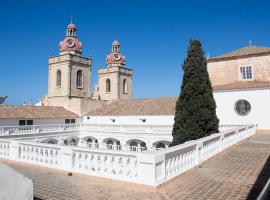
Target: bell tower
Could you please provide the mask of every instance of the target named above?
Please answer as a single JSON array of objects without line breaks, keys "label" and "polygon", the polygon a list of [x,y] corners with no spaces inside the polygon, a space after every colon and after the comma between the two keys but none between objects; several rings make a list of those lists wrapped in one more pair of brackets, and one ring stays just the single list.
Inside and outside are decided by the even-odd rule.
[{"label": "bell tower", "polygon": [[106,68],[98,69],[98,85],[94,94],[94,97],[101,100],[111,100],[128,99],[132,99],[132,85],[133,71],[125,66],[125,56],[122,55],[120,51],[120,43],[115,40],[112,44],[111,52],[106,58],[106,64],[107,62]]},{"label": "bell tower", "polygon": [[77,28],[74,23],[70,23],[66,29],[66,36],[63,41],[60,42],[59,49],[59,55],[55,56],[49,57],[48,78],[48,93],[47,97],[52,103],[52,99],[66,98],[70,99],[75,98],[89,98],[90,96],[91,67],[92,63],[92,59],[82,56],[82,44],[77,38]]}]

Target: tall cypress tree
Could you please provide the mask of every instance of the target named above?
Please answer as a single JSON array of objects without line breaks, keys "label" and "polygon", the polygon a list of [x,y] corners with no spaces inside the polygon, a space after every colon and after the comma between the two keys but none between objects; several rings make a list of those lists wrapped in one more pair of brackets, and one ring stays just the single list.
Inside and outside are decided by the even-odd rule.
[{"label": "tall cypress tree", "polygon": [[171,145],[172,146],[180,144],[190,140],[195,140],[209,135],[213,133],[218,133],[218,128],[219,120],[216,114],[216,105],[215,101],[213,97],[213,92],[207,69],[207,64],[202,47],[200,41],[196,40],[190,40],[186,58],[184,62],[183,67],[184,74],[181,88],[181,92],[176,104],[176,108],[175,119],[173,130],[173,141]]}]

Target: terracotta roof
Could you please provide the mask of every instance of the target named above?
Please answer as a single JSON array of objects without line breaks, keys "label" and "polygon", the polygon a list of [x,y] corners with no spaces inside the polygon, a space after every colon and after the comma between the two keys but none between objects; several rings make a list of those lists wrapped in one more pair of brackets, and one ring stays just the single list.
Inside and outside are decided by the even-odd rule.
[{"label": "terracotta roof", "polygon": [[44,106],[22,106],[4,105],[0,105],[0,119],[16,119],[20,118],[21,119],[49,119],[70,118],[78,118],[79,116],[73,112],[69,111],[62,107]]},{"label": "terracotta roof", "polygon": [[210,62],[214,62],[230,60],[238,59],[243,58],[259,56],[270,55],[270,48],[265,47],[253,46],[247,46],[226,54],[215,57],[210,58],[206,61]]},{"label": "terracotta roof", "polygon": [[252,89],[269,88],[270,88],[270,82],[254,81],[238,81],[240,82],[236,82],[228,84],[213,86],[213,90],[215,91],[228,90],[237,90]]},{"label": "terracotta roof", "polygon": [[109,104],[90,112],[84,115],[89,116],[106,116],[125,115],[174,115],[175,113],[175,107],[177,99],[176,97],[168,97],[164,98],[141,99],[123,100],[115,101]]}]

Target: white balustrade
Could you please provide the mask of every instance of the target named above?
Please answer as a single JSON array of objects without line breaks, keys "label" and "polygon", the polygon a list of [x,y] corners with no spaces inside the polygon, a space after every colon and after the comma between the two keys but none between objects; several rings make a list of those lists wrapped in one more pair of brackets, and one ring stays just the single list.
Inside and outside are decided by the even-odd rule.
[{"label": "white balustrade", "polygon": [[137,179],[137,160],[136,156],[119,154],[115,152],[112,154],[100,152],[92,152],[81,150],[74,150],[74,165],[73,167],[75,171],[86,173],[92,175],[110,178],[114,178],[120,180],[128,180],[132,182]]},{"label": "white balustrade", "polygon": [[3,157],[9,157],[10,151],[10,141],[0,140],[0,156]]},{"label": "white balustrade", "polygon": [[52,166],[59,166],[60,164],[60,159],[61,161],[60,154],[61,148],[56,148],[45,145],[40,146],[38,143],[38,145],[26,144],[20,143],[19,145],[20,151],[20,155],[19,159],[25,162],[31,163],[35,163],[47,166],[47,165]]},{"label": "white balustrade", "polygon": [[134,133],[160,133],[171,134],[173,127],[172,125],[120,125],[94,124],[82,124],[82,130],[90,131],[103,132],[108,132],[125,133],[129,134]]},{"label": "white balustrade", "polygon": [[242,127],[245,127],[245,125],[220,125],[219,127],[219,131],[221,132],[232,131],[230,130],[238,129]]},{"label": "white balustrade", "polygon": [[32,134],[34,134],[51,133],[56,132],[78,131],[80,130],[80,126],[77,124],[53,124],[51,125],[40,125],[22,126],[4,126],[0,127],[0,136],[23,135]]},{"label": "white balustrade", "polygon": [[[51,144],[45,144],[8,139],[0,139],[0,157],[7,159],[60,169],[73,172],[77,172],[102,177],[155,186],[167,181],[176,176],[203,162],[216,154],[240,141],[249,137],[256,133],[256,124],[243,127],[222,133],[217,133],[197,140],[189,141],[183,144],[157,151],[152,150],[148,151],[128,151],[124,149],[116,151],[114,149],[121,148],[116,145],[104,146],[104,149],[83,147],[55,145]],[[90,146],[95,146],[96,144],[88,144]]]}]

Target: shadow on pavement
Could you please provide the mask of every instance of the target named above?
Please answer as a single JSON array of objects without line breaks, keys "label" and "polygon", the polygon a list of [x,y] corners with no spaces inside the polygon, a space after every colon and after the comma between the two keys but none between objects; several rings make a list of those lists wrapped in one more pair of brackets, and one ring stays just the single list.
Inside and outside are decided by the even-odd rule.
[{"label": "shadow on pavement", "polygon": [[247,197],[247,200],[252,200],[257,199],[257,198],[267,182],[270,177],[270,156],[269,156],[260,173],[256,181],[252,187],[252,188],[249,193]]}]

